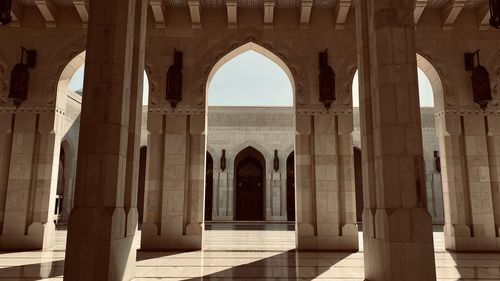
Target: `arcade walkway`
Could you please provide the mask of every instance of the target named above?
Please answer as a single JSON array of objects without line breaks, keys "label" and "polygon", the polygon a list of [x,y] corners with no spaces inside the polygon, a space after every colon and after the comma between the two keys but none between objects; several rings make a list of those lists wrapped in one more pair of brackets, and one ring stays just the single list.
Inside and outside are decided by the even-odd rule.
[{"label": "arcade walkway", "polygon": [[[135,280],[281,280],[326,280],[359,281],[363,280],[363,253],[339,253],[319,252],[297,253],[291,251],[294,243],[294,231],[278,230],[230,230],[218,229],[205,231],[204,251],[180,253],[148,252],[139,252]],[[0,254],[0,280],[62,280],[66,231],[57,231],[55,250],[42,252],[38,251]],[[500,254],[454,254],[445,252],[442,232],[435,232],[436,262],[438,280],[500,280]]]}]

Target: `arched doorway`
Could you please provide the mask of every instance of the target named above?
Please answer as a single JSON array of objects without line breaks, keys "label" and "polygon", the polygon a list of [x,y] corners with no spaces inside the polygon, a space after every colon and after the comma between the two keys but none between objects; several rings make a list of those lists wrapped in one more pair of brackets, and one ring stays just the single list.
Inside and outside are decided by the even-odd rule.
[{"label": "arched doorway", "polygon": [[138,218],[138,222],[139,226],[142,224],[144,215],[144,198],[146,182],[147,151],[147,147],[143,145],[140,149],[139,168],[139,178],[138,187],[137,204]]},{"label": "arched doorway", "polygon": [[294,156],[294,152],[291,152],[287,159],[286,166],[286,177],[287,191],[286,197],[287,207],[287,220],[290,221],[295,221],[295,173]]},{"label": "arched doorway", "polygon": [[363,202],[363,183],[362,166],[361,149],[357,147],[353,147],[354,163],[354,172],[355,182],[356,204],[356,216],[358,224],[362,222]]},{"label": "arched doorway", "polygon": [[263,155],[255,149],[250,146],[239,153],[236,158],[235,163],[235,220],[240,221],[261,221],[265,220],[264,212],[265,200],[264,186],[265,168],[265,161]]},{"label": "arched doorway", "polygon": [[57,224],[61,218],[61,215],[63,211],[63,201],[64,197],[65,179],[65,150],[63,146],[61,145],[60,147],[59,162],[57,182],[56,200],[55,205],[54,213],[55,217],[54,219]]},{"label": "arched doorway", "polygon": [[205,189],[205,209],[204,220],[207,221],[211,221],[212,219],[213,205],[213,159],[210,153],[206,152],[206,168]]}]

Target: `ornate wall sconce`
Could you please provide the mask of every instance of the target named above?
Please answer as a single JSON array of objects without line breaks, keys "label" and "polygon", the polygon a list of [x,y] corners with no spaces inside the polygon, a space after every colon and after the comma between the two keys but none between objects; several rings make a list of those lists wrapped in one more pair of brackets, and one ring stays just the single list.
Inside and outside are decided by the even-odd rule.
[{"label": "ornate wall sconce", "polygon": [[174,62],[169,68],[167,73],[166,82],[166,99],[170,104],[173,110],[177,105],[182,99],[182,83],[183,77],[182,73],[183,57],[183,53],[174,49]]},{"label": "ornate wall sconce", "polygon": [[274,170],[277,172],[279,169],[279,163],[278,150],[274,150]]},{"label": "ornate wall sconce", "polygon": [[335,74],[332,68],[328,63],[328,54],[326,49],[324,52],[319,52],[319,66],[320,70],[319,81],[319,99],[324,105],[327,110],[331,107],[331,105],[336,99]]},{"label": "ornate wall sconce", "polygon": [[225,171],[226,167],[226,161],[225,152],[226,152],[224,148],[222,151],[222,155],[220,161],[220,167],[222,171]]},{"label": "ornate wall sconce", "polygon": [[435,169],[438,173],[441,173],[441,165],[440,160],[439,151],[434,151],[434,155]]},{"label": "ornate wall sconce", "polygon": [[[28,95],[29,81],[29,75],[30,77],[29,69],[36,67],[36,62],[37,52],[34,50],[28,50],[24,48],[21,48],[21,59],[20,63],[16,64],[13,69],[11,73],[10,87],[9,94],[9,98],[17,108],[20,104],[26,100]],[[26,63],[25,60],[25,53],[26,55]]]},{"label": "ornate wall sconce", "polygon": [[490,21],[490,25],[495,28],[500,28],[500,0],[489,0],[490,10],[490,14],[491,16]]},{"label": "ornate wall sconce", "polygon": [[[489,74],[486,68],[480,64],[479,57],[479,49],[475,53],[465,53],[465,69],[468,71],[472,71],[471,80],[472,78],[473,94],[474,102],[480,105],[481,109],[486,109],[488,102],[492,100],[491,86],[490,83]],[[477,66],[475,63],[475,59],[477,59]]]},{"label": "ornate wall sconce", "polygon": [[12,18],[11,19],[12,0],[0,0],[0,26],[7,25],[11,22]]}]

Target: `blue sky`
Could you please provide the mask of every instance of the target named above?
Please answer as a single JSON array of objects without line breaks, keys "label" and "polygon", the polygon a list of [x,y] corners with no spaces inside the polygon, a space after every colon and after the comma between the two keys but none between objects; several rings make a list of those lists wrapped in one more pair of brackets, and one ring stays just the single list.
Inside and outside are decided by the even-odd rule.
[{"label": "blue sky", "polygon": [[[285,72],[276,64],[264,56],[254,51],[247,51],[229,61],[218,70],[211,81],[208,94],[208,106],[293,106],[293,101],[292,86]],[[432,89],[429,81],[423,72],[419,68],[418,72],[420,95],[420,104],[424,107],[433,107],[433,102]],[[83,65],[74,75],[70,82],[70,90],[75,91],[82,88],[83,82]],[[353,83],[353,104],[355,107],[359,106],[358,76],[356,72]],[[144,85],[145,93],[149,92],[149,87],[146,76],[144,80]],[[148,100],[148,95],[143,95],[143,104],[147,106]]]}]

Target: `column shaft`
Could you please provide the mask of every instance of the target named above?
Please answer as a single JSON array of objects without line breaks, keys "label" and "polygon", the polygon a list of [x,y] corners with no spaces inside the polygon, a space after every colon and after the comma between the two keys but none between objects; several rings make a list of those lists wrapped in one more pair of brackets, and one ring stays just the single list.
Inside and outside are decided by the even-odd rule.
[{"label": "column shaft", "polygon": [[[145,13],[143,0],[117,0],[99,1],[95,0],[90,2],[90,17],[87,38],[86,63],[81,116],[77,174],[74,208],[70,214],[64,280],[129,280],[133,278],[135,260],[134,237],[137,214],[132,211],[136,204],[137,182],[137,174],[126,175],[137,169],[138,159],[135,146],[138,124],[137,102],[141,95],[137,91],[142,83],[136,81],[142,73],[142,62],[144,41],[143,28]],[[134,44],[137,50],[134,54]],[[143,27],[135,28],[138,24]]]},{"label": "column shaft", "polygon": [[365,278],[369,280],[400,281],[413,280],[418,281],[435,280],[435,270],[431,219],[425,208],[425,179],[419,103],[413,15],[414,1],[406,0],[388,2],[374,0],[364,1],[356,0],[359,69],[361,74],[361,119],[362,133],[363,157],[365,200],[364,223],[368,232],[364,234],[365,260]]}]

